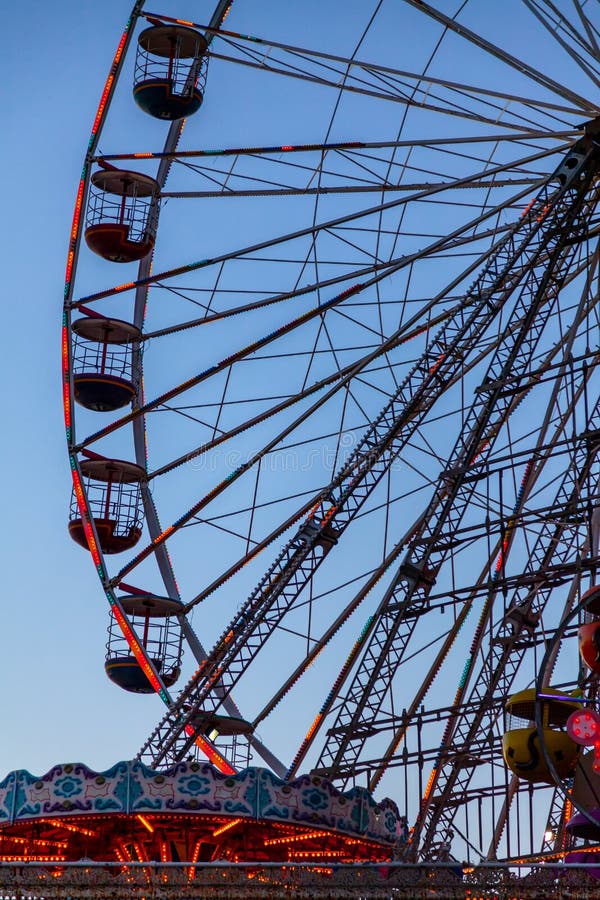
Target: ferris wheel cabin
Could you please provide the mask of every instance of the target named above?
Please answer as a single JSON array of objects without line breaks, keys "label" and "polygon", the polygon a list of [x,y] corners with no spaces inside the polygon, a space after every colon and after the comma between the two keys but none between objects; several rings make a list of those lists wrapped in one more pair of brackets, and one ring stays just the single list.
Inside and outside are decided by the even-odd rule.
[{"label": "ferris wheel cabin", "polygon": [[[101,550],[108,555],[130,550],[140,540],[143,524],[141,482],[145,477],[145,470],[134,463],[100,457],[81,461],[81,472],[85,480],[89,507]],[[74,490],[71,497],[69,524],[69,533],[73,540],[84,548],[89,549],[85,528]]]},{"label": "ferris wheel cabin", "polygon": [[581,601],[584,607],[586,621],[579,627],[578,632],[579,651],[582,661],[595,677],[600,675],[600,586],[594,586],[584,594]]},{"label": "ferris wheel cabin", "polygon": [[596,785],[598,780],[597,759],[595,749],[591,749],[583,753],[576,770],[573,781],[572,798],[579,809],[569,820],[566,825],[567,832],[572,835],[583,839],[596,842],[600,842],[600,802]]},{"label": "ferris wheel cabin", "polygon": [[91,178],[84,237],[89,248],[104,259],[114,262],[129,262],[138,261],[147,256],[154,248],[158,219],[160,187],[156,180],[144,174],[110,167],[96,171]]},{"label": "ferris wheel cabin", "polygon": [[[504,761],[507,767],[521,779],[533,783],[553,783],[554,779],[546,762],[535,723],[536,709],[536,689],[532,688],[521,691],[509,698],[505,708],[509,719],[502,743]],[[557,773],[563,779],[572,774],[580,757],[581,748],[571,739],[566,730],[567,721],[570,715],[581,708],[581,704],[573,697],[566,695],[559,700],[560,694],[549,687],[548,692],[556,695],[556,699],[542,700],[543,742],[552,760]]]},{"label": "ferris wheel cabin", "polygon": [[72,323],[73,340],[73,379],[75,400],[87,409],[100,412],[113,411],[128,405],[136,394],[132,370],[132,344],[141,339],[141,331],[134,325],[120,320],[101,317],[84,317]]},{"label": "ferris wheel cabin", "polygon": [[[183,605],[180,601],[151,594],[133,594],[120,597],[120,602],[142,644],[147,652],[166,687],[173,685],[179,677],[181,668],[182,646],[182,635],[176,616],[181,612]],[[130,648],[113,613],[111,612],[106,649],[105,670],[110,680],[124,690],[135,693],[153,693],[154,689]]]},{"label": "ferris wheel cabin", "polygon": [[207,51],[208,44],[204,36],[192,28],[178,25],[155,25],[143,31],[139,36],[135,69],[133,93],[135,101],[144,112],[156,118],[171,121],[190,116],[199,109],[203,101],[208,60]]}]

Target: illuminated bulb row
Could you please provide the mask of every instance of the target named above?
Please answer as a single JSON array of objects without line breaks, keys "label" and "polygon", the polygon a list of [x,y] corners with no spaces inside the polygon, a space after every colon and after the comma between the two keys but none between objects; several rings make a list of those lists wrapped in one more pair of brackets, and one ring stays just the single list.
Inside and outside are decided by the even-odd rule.
[{"label": "illuminated bulb row", "polygon": [[132,844],[139,861],[142,862],[148,862],[148,857],[144,845],[136,841]]},{"label": "illuminated bulb row", "polygon": [[119,850],[121,854],[120,859],[123,861],[127,861],[131,862],[132,860],[131,855],[128,850],[124,843],[120,841],[117,846],[117,853]]},{"label": "illuminated bulb row", "polygon": [[87,829],[80,826],[76,826],[61,820],[52,819],[48,820],[48,824],[58,828],[62,828],[70,832],[83,834],[84,836],[97,837],[98,833],[90,829]]},{"label": "illuminated bulb row", "polygon": [[2,834],[2,841],[10,841],[22,845],[29,844],[47,847],[55,847],[59,849],[66,849],[68,843],[64,841],[56,841],[33,838],[26,838]]},{"label": "illuminated bulb row", "polygon": [[242,821],[242,819],[238,818],[224,825],[212,832],[212,836],[215,837],[231,829]]},{"label": "illuminated bulb row", "polygon": [[284,844],[324,836],[329,836],[329,832],[320,830],[322,831],[314,831],[303,834],[299,834],[278,838],[267,839],[263,842],[264,846]]},{"label": "illuminated bulb row", "polygon": [[[199,856],[202,843],[202,839],[200,837],[196,842],[192,856],[192,863],[197,863]],[[189,868],[188,875],[188,882],[190,882],[194,879],[196,870],[195,865]]]}]

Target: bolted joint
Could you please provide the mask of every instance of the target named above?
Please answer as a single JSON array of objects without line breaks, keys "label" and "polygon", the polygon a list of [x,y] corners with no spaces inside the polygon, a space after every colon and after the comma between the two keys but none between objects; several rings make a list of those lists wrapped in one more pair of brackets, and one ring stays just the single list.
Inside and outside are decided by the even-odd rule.
[{"label": "bolted joint", "polygon": [[406,558],[401,565],[399,571],[400,576],[404,578],[412,586],[418,587],[423,586],[431,587],[436,583],[435,574],[432,570],[425,566],[423,562],[415,564]]}]

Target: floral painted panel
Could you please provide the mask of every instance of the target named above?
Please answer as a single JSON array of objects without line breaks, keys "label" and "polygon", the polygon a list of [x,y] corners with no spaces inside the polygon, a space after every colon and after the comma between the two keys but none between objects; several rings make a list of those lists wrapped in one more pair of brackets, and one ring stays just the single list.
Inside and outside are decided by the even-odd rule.
[{"label": "floral painted panel", "polygon": [[17,795],[15,807],[14,820],[20,820],[51,815],[58,816],[62,814],[126,812],[128,807],[128,763],[120,762],[104,773],[97,773],[80,763],[57,765],[42,777],[37,777],[24,770],[17,772]]},{"label": "floral painted panel", "polygon": [[11,821],[14,813],[14,807],[16,791],[17,777],[17,773],[12,771],[4,780],[0,782],[0,824]]},{"label": "floral painted panel", "polygon": [[183,762],[163,772],[155,772],[137,761],[129,764],[133,786],[131,812],[156,811],[194,811],[234,815],[238,817],[256,817],[256,770],[248,769],[234,776],[223,775],[207,763]]},{"label": "floral painted panel", "polygon": [[208,763],[182,762],[165,771],[157,772],[136,761],[118,763],[106,772],[97,773],[80,763],[56,765],[45,776],[37,777],[24,770],[12,773],[0,783],[0,824],[49,816],[111,813],[176,812],[229,815],[234,817],[284,822],[334,830],[389,843],[404,839],[405,822],[390,799],[377,803],[365,789],[354,788],[343,794],[329,780],[307,774],[287,783],[266,769],[249,768],[230,776],[220,773]]}]

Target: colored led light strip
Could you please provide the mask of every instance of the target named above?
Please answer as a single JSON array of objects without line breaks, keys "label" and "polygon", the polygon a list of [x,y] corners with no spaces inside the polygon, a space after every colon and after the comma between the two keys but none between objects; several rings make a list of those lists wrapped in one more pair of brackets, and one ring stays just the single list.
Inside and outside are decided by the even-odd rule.
[{"label": "colored led light strip", "polygon": [[[129,862],[133,861],[131,854],[124,842],[122,840],[118,842],[115,851],[119,857],[120,861]],[[127,880],[131,880],[130,876]]]},{"label": "colored led light strip", "polygon": [[168,706],[170,698],[149,662],[145,651],[142,647],[133,633],[127,620],[113,597],[112,592],[106,594],[111,602],[111,610],[135,656],[136,660],[154,689],[165,702]]},{"label": "colored led light strip", "polygon": [[527,464],[525,470],[517,496],[513,510],[513,515],[509,518],[505,528],[500,552],[496,564],[492,580],[496,581],[503,570],[516,522],[516,516],[520,508],[529,477],[533,464],[533,458]]},{"label": "colored led light strip", "polygon": [[140,862],[148,862],[148,855],[144,845],[137,841],[133,841],[133,848]]},{"label": "colored led light strip", "polygon": [[359,141],[350,141],[346,142],[335,142],[323,144],[310,144],[228,148],[209,150],[198,150],[163,152],[143,152],[119,154],[108,154],[96,157],[94,161],[121,161],[133,159],[152,159],[175,158],[179,159],[220,156],[243,155],[265,155],[287,153],[310,152],[324,152],[340,150],[363,149],[373,146],[391,146],[396,147],[397,143],[387,142],[376,142],[372,145]]},{"label": "colored led light strip", "polygon": [[2,840],[9,842],[16,843],[20,845],[31,845],[47,847],[55,847],[61,850],[67,848],[69,842],[63,841],[46,840],[38,838],[26,838],[13,835],[2,834]]},{"label": "colored led light strip", "polygon": [[[514,505],[512,515],[507,524],[502,539],[501,549],[492,578],[492,583],[496,582],[501,574],[512,539],[514,526],[518,512],[521,506],[533,465],[533,459],[530,459],[526,466]],[[452,706],[458,707],[470,672],[476,656],[480,634],[487,617],[487,603],[481,614],[479,622],[473,638],[469,654],[466,658]],[[449,741],[451,730],[454,724],[454,719],[450,718],[447,722],[433,767],[421,802],[422,806],[426,803],[430,796],[436,781],[443,751]]]},{"label": "colored led light strip", "polygon": [[82,171],[77,192],[72,223],[65,278],[65,300],[67,300],[70,294],[72,274],[80,231],[83,202],[89,169],[89,158],[95,147],[114,88],[125,48],[134,20],[133,14],[126,24],[122,34],[110,68],[96,113],[89,140],[86,158]]},{"label": "colored led light strip", "polygon": [[328,710],[330,705],[344,681],[348,672],[355,660],[374,621],[374,616],[369,616],[362,630],[350,651],[338,675],[306,735],[285,775],[285,779],[289,779],[294,773],[300,759],[302,759],[307,748]]}]

